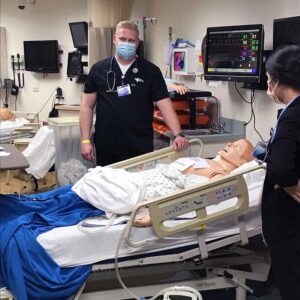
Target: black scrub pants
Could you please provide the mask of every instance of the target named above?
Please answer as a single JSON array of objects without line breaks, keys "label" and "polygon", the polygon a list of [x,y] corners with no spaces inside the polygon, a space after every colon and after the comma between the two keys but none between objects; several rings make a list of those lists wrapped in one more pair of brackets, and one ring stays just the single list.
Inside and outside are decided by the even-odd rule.
[{"label": "black scrub pants", "polygon": [[99,153],[96,149],[96,161],[98,166],[105,166],[118,162],[131,158],[142,154],[108,154],[100,152]]},{"label": "black scrub pants", "polygon": [[270,245],[269,244],[271,255],[271,262],[273,270],[278,286],[282,299],[283,300],[300,300],[300,232],[298,235],[287,239],[284,239]]}]

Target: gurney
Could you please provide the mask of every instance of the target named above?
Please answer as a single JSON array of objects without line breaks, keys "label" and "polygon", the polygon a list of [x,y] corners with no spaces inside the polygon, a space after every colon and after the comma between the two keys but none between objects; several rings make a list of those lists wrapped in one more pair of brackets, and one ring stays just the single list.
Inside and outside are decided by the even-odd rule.
[{"label": "gurney", "polygon": [[[17,117],[14,121],[0,121],[0,141],[1,143],[5,143],[9,142],[13,139],[13,135],[16,136],[14,133],[15,130],[29,123],[29,121],[21,117]],[[19,136],[23,133],[19,131],[18,136]],[[29,136],[28,135],[27,131],[25,136]]]},{"label": "gurney", "polygon": [[12,111],[12,113],[16,116],[15,120],[0,120],[0,143],[12,143],[12,141],[16,138],[28,138],[34,135],[33,131],[36,131],[36,126],[40,124],[38,123],[32,123],[35,117],[36,113],[17,111]]},{"label": "gurney", "polygon": [[[38,241],[61,267],[70,267],[76,265],[93,263],[93,272],[75,298],[86,299],[126,299],[130,296],[125,290],[120,288],[116,279],[115,266],[119,267],[121,276],[127,279],[126,283],[138,297],[154,295],[160,289],[177,284],[193,287],[199,290],[219,289],[232,287],[236,289],[236,299],[246,299],[246,290],[244,284],[246,279],[262,281],[266,281],[269,267],[267,258],[260,254],[256,255],[244,248],[237,247],[235,244],[246,245],[250,238],[261,234],[260,207],[260,198],[264,174],[263,166],[253,163],[237,170],[232,174],[158,198],[136,205],[126,226],[122,221],[111,226],[105,226],[101,229],[91,228],[89,233],[80,231],[77,226],[54,229],[39,236]],[[189,149],[177,153],[171,147],[112,165],[115,168],[124,168],[130,171],[135,171],[153,168],[157,163],[169,163],[181,156],[201,156],[202,143],[198,140],[193,140]],[[145,206],[149,208],[152,224],[149,228],[132,228],[133,221],[140,208]],[[251,264],[253,271],[238,271],[235,266]],[[127,242],[118,245],[122,235]],[[114,262],[115,252],[119,263]],[[230,246],[229,251],[223,249]],[[244,176],[248,182],[247,187]],[[260,268],[259,272],[254,270]]]}]

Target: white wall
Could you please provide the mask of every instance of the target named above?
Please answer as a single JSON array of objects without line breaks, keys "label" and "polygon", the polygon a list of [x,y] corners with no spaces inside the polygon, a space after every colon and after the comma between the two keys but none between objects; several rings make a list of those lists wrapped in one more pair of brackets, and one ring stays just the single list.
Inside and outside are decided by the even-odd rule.
[{"label": "white wall", "polygon": [[[207,27],[230,25],[253,24],[263,23],[265,27],[265,49],[272,49],[272,26],[274,18],[279,18],[300,15],[300,0],[253,0],[249,1],[239,0],[152,0],[147,2],[146,12],[148,16],[159,18],[156,26],[148,26],[147,30],[148,36],[148,51],[149,59],[161,67],[162,71],[166,70],[163,64],[163,43],[168,37],[168,27],[172,25],[174,33],[173,36],[173,42],[178,37],[184,38],[193,41],[202,40],[206,32]],[[224,82],[220,82],[217,87],[210,87],[206,81],[201,82],[199,78],[186,80],[184,77],[176,77],[181,82],[185,82],[192,88],[211,91],[220,101],[221,105],[221,115],[227,117],[234,118],[239,120],[248,121],[250,114],[250,108],[248,104],[245,104],[235,91],[233,83]],[[264,138],[268,138],[270,127],[274,125],[278,107],[269,100],[264,91],[255,91],[255,97],[256,101],[255,108],[257,128],[262,133]],[[247,128],[247,136],[254,144],[259,138],[253,129],[253,122]],[[250,95],[249,91],[241,89],[241,93],[249,100]]]},{"label": "white wall", "polygon": [[147,4],[147,0],[134,0],[133,2],[132,9],[130,17],[131,22],[132,21],[137,22],[138,27],[140,32],[140,39],[143,39],[143,28],[142,19],[145,15],[146,17]]},{"label": "white wall", "polygon": [[[60,57],[63,66],[58,74],[48,74],[46,78],[43,78],[42,74],[25,72],[25,88],[21,89],[17,101],[17,110],[38,112],[54,90],[58,85],[62,88],[65,98],[66,104],[79,104],[80,100],[82,85],[68,80],[66,75],[67,69],[67,62],[68,52],[74,51],[72,39],[68,23],[78,21],[87,21],[87,0],[36,0],[36,5],[31,5],[27,4],[24,10],[17,9],[17,0],[1,0],[0,7],[0,26],[6,27],[7,39],[7,48],[8,60],[13,55],[19,53],[23,55],[23,40],[49,40],[53,39],[58,40],[60,48],[64,52]],[[40,119],[44,120],[47,119],[51,106],[51,100],[40,114]],[[15,96],[10,96],[9,108],[14,109]],[[12,72],[9,66],[9,76],[12,80]],[[0,106],[2,107],[3,96],[0,100]],[[34,88],[38,88],[38,92],[33,91]]]},{"label": "white wall", "polygon": [[[177,36],[194,41],[198,39],[202,40],[206,32],[206,27],[215,26],[263,23],[265,27],[265,49],[272,49],[272,23],[274,18],[286,17],[300,15],[300,0],[254,0],[250,1],[234,0],[135,0],[130,20],[140,19],[144,16],[158,18],[158,23],[154,26],[150,24],[147,28],[148,52],[149,59],[161,67],[163,73],[165,69],[163,62],[163,45],[168,36],[168,27],[173,26],[173,41]],[[22,11],[17,8],[17,0],[0,0],[0,26],[7,27],[7,46],[8,58],[12,54],[23,53],[23,40],[40,39],[57,39],[64,53],[61,57],[63,65],[60,74],[49,74],[44,80],[40,74],[25,72],[26,87],[20,91],[17,104],[19,110],[33,111],[38,112],[58,84],[62,88],[68,104],[79,104],[82,85],[71,82],[66,78],[67,53],[74,50],[68,23],[73,21],[88,20],[87,0],[36,0],[36,5],[29,5]],[[201,82],[199,78],[181,78],[177,81],[186,82],[191,88],[209,90],[221,101],[221,116],[247,121],[250,116],[250,107],[242,101],[235,91],[233,83],[222,82],[216,87],[209,86],[205,81]],[[263,91],[255,91],[256,99],[255,109],[257,120],[257,127],[264,137],[268,139],[269,129],[274,123],[278,107],[269,100]],[[258,139],[251,123],[247,128],[247,137],[255,143]],[[50,102],[41,113],[41,119],[46,119],[51,106]],[[246,100],[250,97],[249,91],[240,89]],[[14,97],[10,96],[10,106],[14,107]],[[33,87],[38,87],[39,92],[33,92]],[[12,79],[12,73],[10,69],[8,74]],[[3,96],[0,100],[0,106],[2,106]]]}]

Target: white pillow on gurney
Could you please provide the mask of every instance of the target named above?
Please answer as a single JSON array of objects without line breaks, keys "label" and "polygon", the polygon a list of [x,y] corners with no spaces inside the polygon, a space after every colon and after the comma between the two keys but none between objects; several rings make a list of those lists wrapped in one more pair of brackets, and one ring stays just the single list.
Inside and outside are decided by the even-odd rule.
[{"label": "white pillow on gurney", "polygon": [[71,189],[81,198],[95,207],[105,212],[109,218],[113,214],[126,214],[131,212],[133,208],[139,201],[144,199],[145,191],[145,185],[139,174],[135,173],[131,173],[123,169],[114,169],[106,167],[98,167],[90,169]]}]

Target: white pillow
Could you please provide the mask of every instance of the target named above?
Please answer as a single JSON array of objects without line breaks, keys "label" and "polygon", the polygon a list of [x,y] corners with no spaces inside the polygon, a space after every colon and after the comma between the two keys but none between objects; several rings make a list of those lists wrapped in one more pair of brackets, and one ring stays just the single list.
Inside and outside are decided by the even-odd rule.
[{"label": "white pillow", "polygon": [[[262,183],[264,182],[265,176],[266,171],[263,169],[259,169],[245,174],[243,175],[245,180],[248,187],[253,184]],[[243,171],[252,167],[255,167],[259,165],[257,161],[255,160],[251,160],[253,161],[247,162],[245,163],[240,166],[232,171],[231,174],[234,174],[240,171]]]},{"label": "white pillow", "polygon": [[84,200],[100,210],[105,211],[108,217],[111,217],[111,214],[123,214],[130,213],[135,205],[140,201],[144,199],[145,191],[145,186],[143,181],[138,173],[131,173],[123,169],[114,169],[107,167],[98,167],[90,169],[72,188],[75,193]]}]

